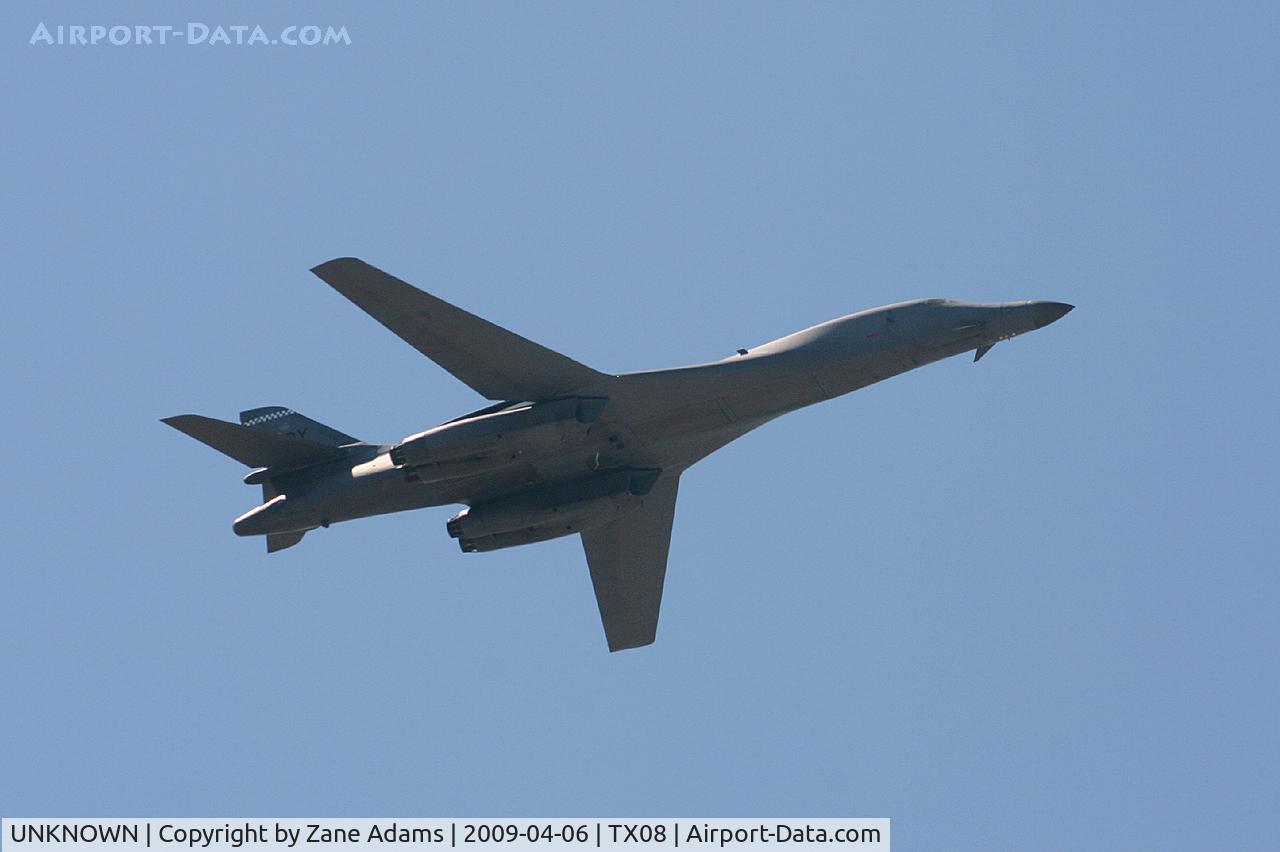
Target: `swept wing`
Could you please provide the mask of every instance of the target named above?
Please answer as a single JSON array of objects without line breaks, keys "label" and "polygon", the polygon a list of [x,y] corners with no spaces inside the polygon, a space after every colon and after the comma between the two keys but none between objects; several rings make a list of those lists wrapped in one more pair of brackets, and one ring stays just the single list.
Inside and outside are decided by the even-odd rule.
[{"label": "swept wing", "polygon": [[642,507],[607,524],[581,532],[581,536],[609,648],[615,651],[651,644],[655,638],[663,588],[679,480],[679,474],[661,478],[646,496]]},{"label": "swept wing", "polygon": [[549,399],[608,379],[606,375],[454,306],[356,258],[338,258],[312,268],[312,272],[412,346],[488,399],[517,401]]}]

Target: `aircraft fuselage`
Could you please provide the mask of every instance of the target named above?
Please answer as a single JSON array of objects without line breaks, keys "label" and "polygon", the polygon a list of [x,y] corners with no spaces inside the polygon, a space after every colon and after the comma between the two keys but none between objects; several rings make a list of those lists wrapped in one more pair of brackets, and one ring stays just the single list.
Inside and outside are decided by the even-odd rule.
[{"label": "aircraft fuselage", "polygon": [[[501,534],[504,521],[521,530],[539,526],[543,511],[558,511],[556,535],[571,534],[598,520],[591,512],[626,511],[616,502],[643,494],[648,471],[680,471],[743,434],[782,414],[833,398],[946,357],[987,348],[1003,340],[1045,326],[1071,309],[1055,301],[977,304],[931,299],[892,304],[832,320],[711,363],[611,376],[556,400],[499,403],[391,445],[352,445],[345,457],[272,477],[281,495],[236,520],[234,529],[241,536],[292,532],[378,514],[456,503],[492,508],[487,526],[471,513],[471,531],[449,528],[464,544]],[[569,507],[556,491],[586,496]],[[500,537],[478,548],[508,546]]]},{"label": "aircraft fuselage", "polygon": [[905,302],[837,318],[712,363],[620,375],[601,372],[461,309],[355,257],[325,261],[311,271],[393,333],[494,404],[389,444],[369,444],[279,405],[241,411],[239,424],[191,413],[165,418],[163,422],[253,469],[245,483],[262,485],[264,502],[233,523],[239,535],[265,535],[268,554],[295,546],[308,530],[356,518],[452,503],[466,504],[445,526],[464,552],[486,552],[579,533],[609,650],[617,651],[651,644],[656,636],[681,474],[701,458],[775,417],[852,391],[942,358],[973,350],[977,361],[996,343],[1051,323],[1072,308],[1052,301],[974,305],[937,298]]}]

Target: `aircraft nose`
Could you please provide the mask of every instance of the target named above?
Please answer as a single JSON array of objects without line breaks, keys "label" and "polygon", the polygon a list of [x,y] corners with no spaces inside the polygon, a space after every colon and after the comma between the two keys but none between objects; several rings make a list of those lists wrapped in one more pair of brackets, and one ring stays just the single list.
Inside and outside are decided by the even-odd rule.
[{"label": "aircraft nose", "polygon": [[1072,310],[1074,306],[1069,304],[1049,301],[1034,302],[1030,307],[1032,320],[1036,329],[1041,328],[1054,322]]}]

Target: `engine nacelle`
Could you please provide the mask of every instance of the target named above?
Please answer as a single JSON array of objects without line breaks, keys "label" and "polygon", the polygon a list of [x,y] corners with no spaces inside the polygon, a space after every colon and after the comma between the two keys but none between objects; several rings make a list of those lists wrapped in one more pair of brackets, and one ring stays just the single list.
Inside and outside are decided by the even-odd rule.
[{"label": "engine nacelle", "polygon": [[599,526],[638,508],[659,474],[659,470],[622,470],[503,499],[462,510],[447,522],[449,535],[458,539],[464,552],[492,550],[559,537]]},{"label": "engine nacelle", "polygon": [[446,480],[476,475],[507,467],[520,461],[523,454],[517,451],[498,455],[457,457],[406,468],[404,477],[407,482],[429,484]]},{"label": "engine nacelle", "polygon": [[532,529],[521,529],[474,539],[463,538],[458,540],[460,548],[464,553],[477,552],[486,552],[548,540],[573,534],[582,530],[564,529],[556,524]]},{"label": "engine nacelle", "polygon": [[582,432],[585,426],[598,418],[607,400],[596,398],[566,398],[514,408],[448,423],[406,438],[389,453],[392,461],[397,467],[413,467],[438,464],[449,460],[484,455],[506,439],[517,436],[517,444],[502,448],[513,453],[542,446],[554,447],[568,434]]},{"label": "engine nacelle", "polygon": [[639,506],[642,498],[624,491],[620,493],[557,503],[549,506],[530,505],[527,500],[514,498],[472,509],[465,509],[447,523],[448,532],[453,538],[474,539],[520,530],[551,526],[568,532],[576,532],[606,522]]}]

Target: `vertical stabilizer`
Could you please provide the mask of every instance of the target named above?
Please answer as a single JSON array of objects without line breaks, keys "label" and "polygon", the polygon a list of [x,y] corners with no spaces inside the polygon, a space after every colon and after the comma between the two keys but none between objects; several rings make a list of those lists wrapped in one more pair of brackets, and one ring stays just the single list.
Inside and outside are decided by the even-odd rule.
[{"label": "vertical stabilizer", "polygon": [[244,411],[240,413],[240,423],[269,433],[302,439],[333,446],[340,446],[359,442],[357,439],[311,419],[289,408],[278,406],[269,406]]}]

